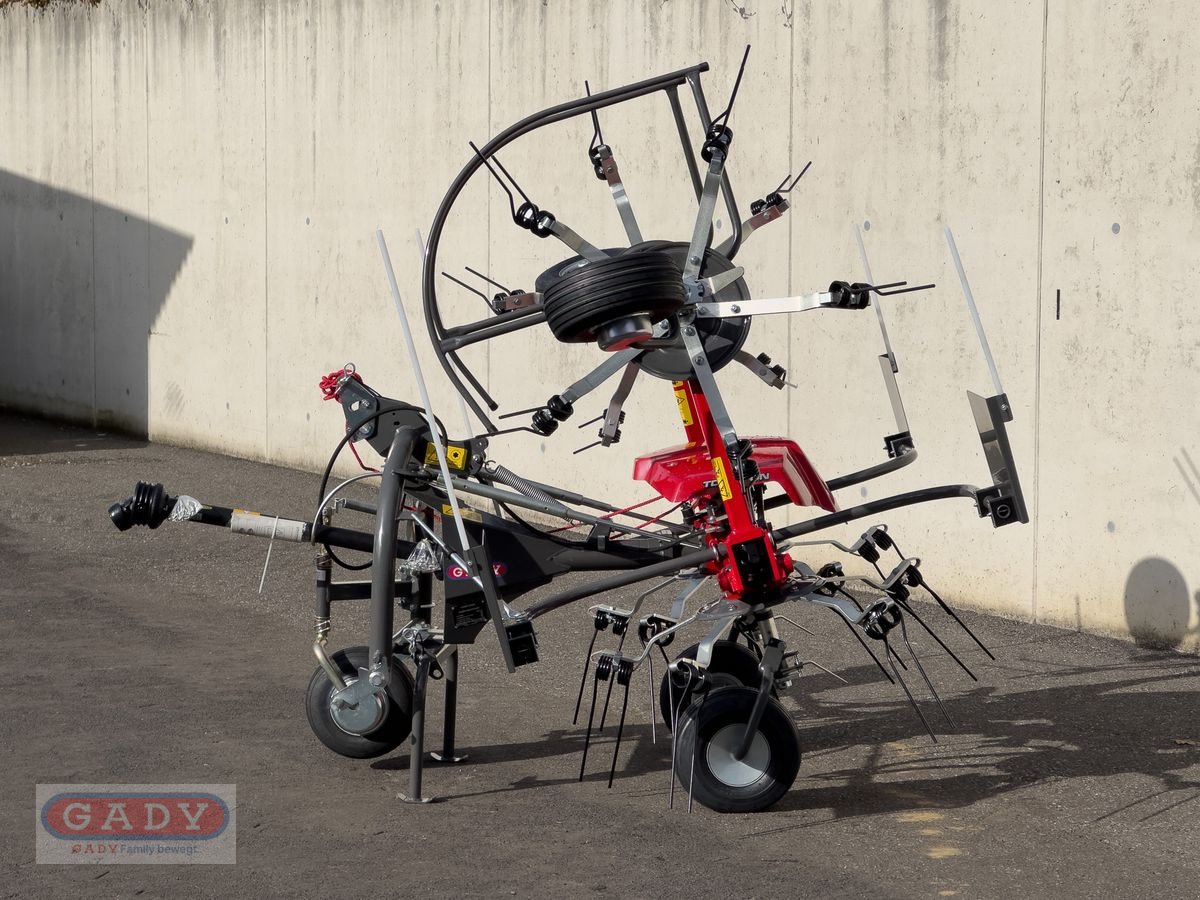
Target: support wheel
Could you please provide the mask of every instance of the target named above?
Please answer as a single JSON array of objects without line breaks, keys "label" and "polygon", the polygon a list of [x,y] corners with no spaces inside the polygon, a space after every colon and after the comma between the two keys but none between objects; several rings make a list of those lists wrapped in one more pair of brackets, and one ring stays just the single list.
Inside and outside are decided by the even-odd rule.
[{"label": "support wheel", "polygon": [[[720,640],[714,643],[712,659],[708,668],[708,684],[710,689],[735,686],[757,689],[761,681],[758,656],[749,648],[732,640]],[[696,686],[689,687],[686,677],[671,673],[669,668],[660,682],[660,712],[669,730],[673,721],[672,698],[679,717],[697,698]],[[697,643],[681,651],[677,658],[696,659],[699,647]]]},{"label": "support wheel", "polygon": [[728,687],[712,691],[703,701],[682,712],[675,747],[675,769],[677,778],[686,791],[691,785],[692,796],[703,805],[717,812],[741,813],[762,811],[773,805],[790,789],[798,774],[801,758],[799,738],[791,718],[776,699],[769,697],[747,754],[739,761],[736,754],[758,694],[756,690],[740,687]]},{"label": "support wheel", "polygon": [[[369,709],[338,711],[332,707],[334,687],[324,669],[318,666],[306,691],[306,711],[309,724],[316,737],[329,749],[345,757],[360,759],[375,758],[394,750],[408,737],[411,730],[411,717],[413,690],[412,678],[402,664],[393,657],[386,702],[373,698],[374,707]],[[356,646],[333,653],[330,660],[350,679],[357,679],[359,669],[368,667],[368,647]],[[382,718],[365,733],[357,733],[363,722],[376,722],[382,712]]]}]

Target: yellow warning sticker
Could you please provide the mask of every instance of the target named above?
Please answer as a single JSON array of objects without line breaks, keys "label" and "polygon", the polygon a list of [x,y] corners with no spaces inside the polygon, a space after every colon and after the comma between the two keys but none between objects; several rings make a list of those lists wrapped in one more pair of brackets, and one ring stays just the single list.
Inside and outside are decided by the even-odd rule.
[{"label": "yellow warning sticker", "polygon": [[[463,519],[476,522],[482,522],[482,516],[480,512],[470,507],[460,503],[459,507],[459,511]],[[453,510],[449,504],[443,504],[442,509],[443,515],[448,517],[453,516]]]},{"label": "yellow warning sticker", "polygon": [[693,424],[693,420],[686,392],[682,384],[677,381],[674,392],[680,416],[682,421],[685,426],[689,426]]},{"label": "yellow warning sticker", "polygon": [[712,464],[720,494],[722,500],[728,501],[732,498],[733,494],[731,490],[728,475],[722,458],[714,456],[712,459]]},{"label": "yellow warning sticker", "polygon": [[[466,468],[467,450],[466,446],[449,444],[446,448],[446,457],[448,466],[460,470]],[[427,465],[438,465],[438,459],[436,447],[433,443],[428,443],[423,461]]]}]

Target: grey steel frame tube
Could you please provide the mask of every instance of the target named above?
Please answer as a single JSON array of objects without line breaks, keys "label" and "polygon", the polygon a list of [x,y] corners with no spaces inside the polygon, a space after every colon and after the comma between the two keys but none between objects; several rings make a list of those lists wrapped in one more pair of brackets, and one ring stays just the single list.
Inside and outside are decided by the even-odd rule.
[{"label": "grey steel frame tube", "polygon": [[390,676],[394,628],[395,582],[396,558],[395,550],[398,530],[397,516],[403,491],[403,469],[407,464],[419,429],[412,427],[403,427],[396,430],[384,464],[379,491],[371,572],[371,588],[369,618],[369,665],[371,674],[380,673],[384,685]]}]

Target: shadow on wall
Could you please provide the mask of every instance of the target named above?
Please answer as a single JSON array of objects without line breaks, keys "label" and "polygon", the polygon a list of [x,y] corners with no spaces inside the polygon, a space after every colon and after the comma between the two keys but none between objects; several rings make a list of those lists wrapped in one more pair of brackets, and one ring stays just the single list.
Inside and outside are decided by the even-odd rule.
[{"label": "shadow on wall", "polygon": [[145,436],[148,425],[148,335],[193,244],[192,237],[163,227],[133,213],[0,169],[0,406]]},{"label": "shadow on wall", "polygon": [[[1124,602],[1126,620],[1131,634],[1139,647],[1159,649],[1176,649],[1193,630],[1189,628],[1193,600],[1183,575],[1177,567],[1165,559],[1151,557],[1139,561],[1130,572],[1126,584]],[[1200,608],[1200,592],[1196,593],[1194,601]]]}]

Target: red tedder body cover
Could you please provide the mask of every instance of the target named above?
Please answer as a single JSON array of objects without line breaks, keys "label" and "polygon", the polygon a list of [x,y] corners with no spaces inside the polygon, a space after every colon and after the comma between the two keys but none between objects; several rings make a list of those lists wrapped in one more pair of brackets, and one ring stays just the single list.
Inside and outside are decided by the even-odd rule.
[{"label": "red tedder body cover", "polygon": [[[770,482],[782,487],[793,504],[803,506],[817,506],[831,512],[837,511],[837,505],[825,482],[796,443],[788,438],[752,437],[752,457]],[[691,444],[663,450],[637,458],[634,463],[633,478],[646,482],[668,501],[682,502],[711,487],[714,480],[713,464],[703,444]]]}]

